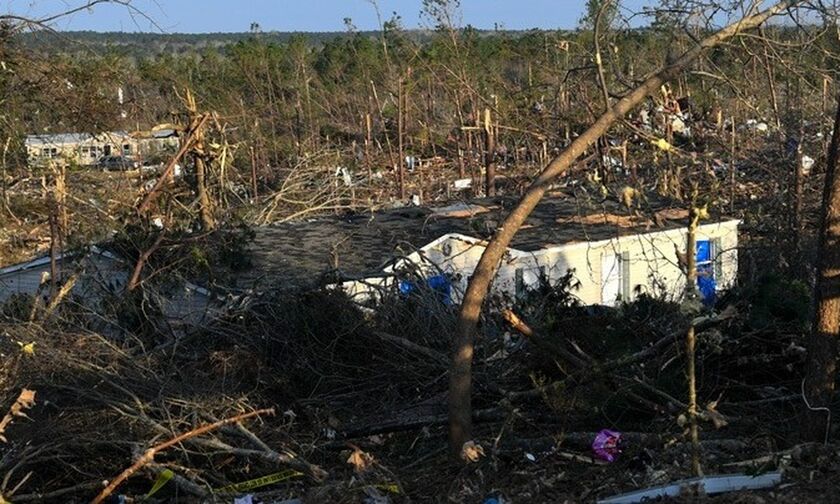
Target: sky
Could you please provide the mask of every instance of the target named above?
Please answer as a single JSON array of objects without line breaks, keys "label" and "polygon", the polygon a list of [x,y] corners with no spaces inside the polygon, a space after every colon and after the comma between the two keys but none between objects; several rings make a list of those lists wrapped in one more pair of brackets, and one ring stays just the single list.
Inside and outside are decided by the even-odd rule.
[{"label": "sky", "polygon": [[[259,23],[262,31],[345,31],[344,18],[349,17],[359,30],[369,30],[378,28],[376,12],[370,0],[132,0],[133,10],[122,6],[101,4],[55,21],[53,27],[60,30],[76,30],[183,33],[226,32],[247,32],[253,22]],[[491,29],[497,26],[507,29],[551,28],[574,28],[582,14],[585,0],[461,0],[462,25],[470,24],[478,28]],[[1,0],[0,12],[39,18],[87,4],[87,0]],[[383,19],[389,19],[394,11],[401,16],[405,26],[410,28],[430,26],[430,22],[420,17],[422,0],[378,0],[377,4]],[[623,0],[622,4],[628,9],[638,10],[647,0]]]}]

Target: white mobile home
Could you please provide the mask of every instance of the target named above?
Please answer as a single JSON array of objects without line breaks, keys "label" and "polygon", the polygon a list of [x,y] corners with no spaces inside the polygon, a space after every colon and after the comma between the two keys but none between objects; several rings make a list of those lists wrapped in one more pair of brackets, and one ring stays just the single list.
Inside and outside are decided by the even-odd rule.
[{"label": "white mobile home", "polygon": [[160,130],[149,132],[133,132],[119,131],[103,132],[95,135],[86,133],[69,133],[30,135],[24,139],[28,160],[31,166],[41,166],[53,161],[62,161],[83,166],[94,165],[102,156],[123,156],[139,160],[167,149],[177,148],[178,140],[174,130]]},{"label": "white mobile home", "polygon": [[[405,208],[258,228],[253,249],[254,271],[240,279],[245,286],[277,287],[290,284],[301,285],[318,282],[339,284],[352,295],[366,297],[379,288],[393,285],[407,268],[421,269],[427,277],[446,275],[452,288],[451,299],[458,302],[488,240],[514,201],[494,199],[467,202],[439,208]],[[512,242],[494,282],[495,293],[515,297],[537,284],[541,277],[553,283],[570,271],[581,286],[575,293],[584,304],[613,305],[622,300],[630,300],[642,293],[675,299],[684,293],[685,275],[680,257],[686,246],[686,212],[663,205],[641,211],[628,209],[616,202],[604,201],[590,202],[578,197],[556,195],[541,202]],[[738,220],[719,217],[703,222],[697,233],[697,261],[702,290],[726,288],[737,279]]]}]

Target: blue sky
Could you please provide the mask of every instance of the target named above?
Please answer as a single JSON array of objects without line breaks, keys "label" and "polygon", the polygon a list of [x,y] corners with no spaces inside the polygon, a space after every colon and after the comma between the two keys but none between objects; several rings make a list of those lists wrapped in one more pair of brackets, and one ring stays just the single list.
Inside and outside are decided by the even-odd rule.
[{"label": "blue sky", "polygon": [[[217,32],[248,31],[251,22],[258,22],[264,31],[344,31],[343,18],[350,17],[359,29],[375,29],[377,25],[375,10],[368,0],[133,0],[133,5],[154,21],[153,23],[123,7],[112,5],[100,5],[56,22],[53,27],[62,30],[198,32]],[[493,28],[495,23],[509,29],[546,28],[573,28],[581,16],[585,0],[462,0],[462,24],[469,24],[481,28]],[[63,11],[86,3],[86,0],[5,0],[0,3],[0,12],[36,17]],[[416,27],[429,23],[420,18],[421,0],[378,0],[379,10],[386,20],[395,11],[401,16],[406,27]],[[647,0],[623,0],[621,4],[630,9],[638,9]]]}]

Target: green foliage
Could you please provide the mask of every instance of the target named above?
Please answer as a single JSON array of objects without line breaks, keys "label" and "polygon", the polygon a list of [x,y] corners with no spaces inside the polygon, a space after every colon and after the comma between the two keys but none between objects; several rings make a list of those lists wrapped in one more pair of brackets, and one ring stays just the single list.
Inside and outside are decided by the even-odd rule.
[{"label": "green foliage", "polygon": [[807,328],[810,319],[811,305],[811,292],[809,287],[804,281],[784,277],[778,274],[767,274],[761,278],[744,293],[751,305],[749,324],[754,328],[761,329],[780,324],[790,325],[801,328]]},{"label": "green foliage", "polygon": [[598,17],[599,11],[601,14],[599,25],[602,30],[610,29],[618,20],[619,10],[619,0],[587,0],[584,9],[584,14],[579,21],[579,25],[585,29],[591,30],[595,28],[595,23]]},{"label": "green foliage", "polygon": [[[239,225],[200,235],[196,235],[187,231],[168,231],[161,244],[148,259],[146,268],[146,272],[165,271],[165,275],[158,277],[155,281],[167,284],[179,284],[186,280],[195,283],[207,283],[228,281],[237,273],[251,267],[249,247],[255,233],[247,226]],[[150,229],[135,225],[129,225],[116,234],[109,246],[130,264],[135,264],[139,257],[153,246],[161,231],[155,228]]]}]

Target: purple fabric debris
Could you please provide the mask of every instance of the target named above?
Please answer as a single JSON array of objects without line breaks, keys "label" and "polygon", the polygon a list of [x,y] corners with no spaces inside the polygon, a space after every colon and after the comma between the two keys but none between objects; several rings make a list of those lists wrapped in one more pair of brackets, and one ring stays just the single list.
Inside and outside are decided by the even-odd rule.
[{"label": "purple fabric debris", "polygon": [[592,448],[596,458],[610,462],[614,462],[620,452],[619,444],[621,437],[621,433],[603,428],[596,436],[592,444]]}]

